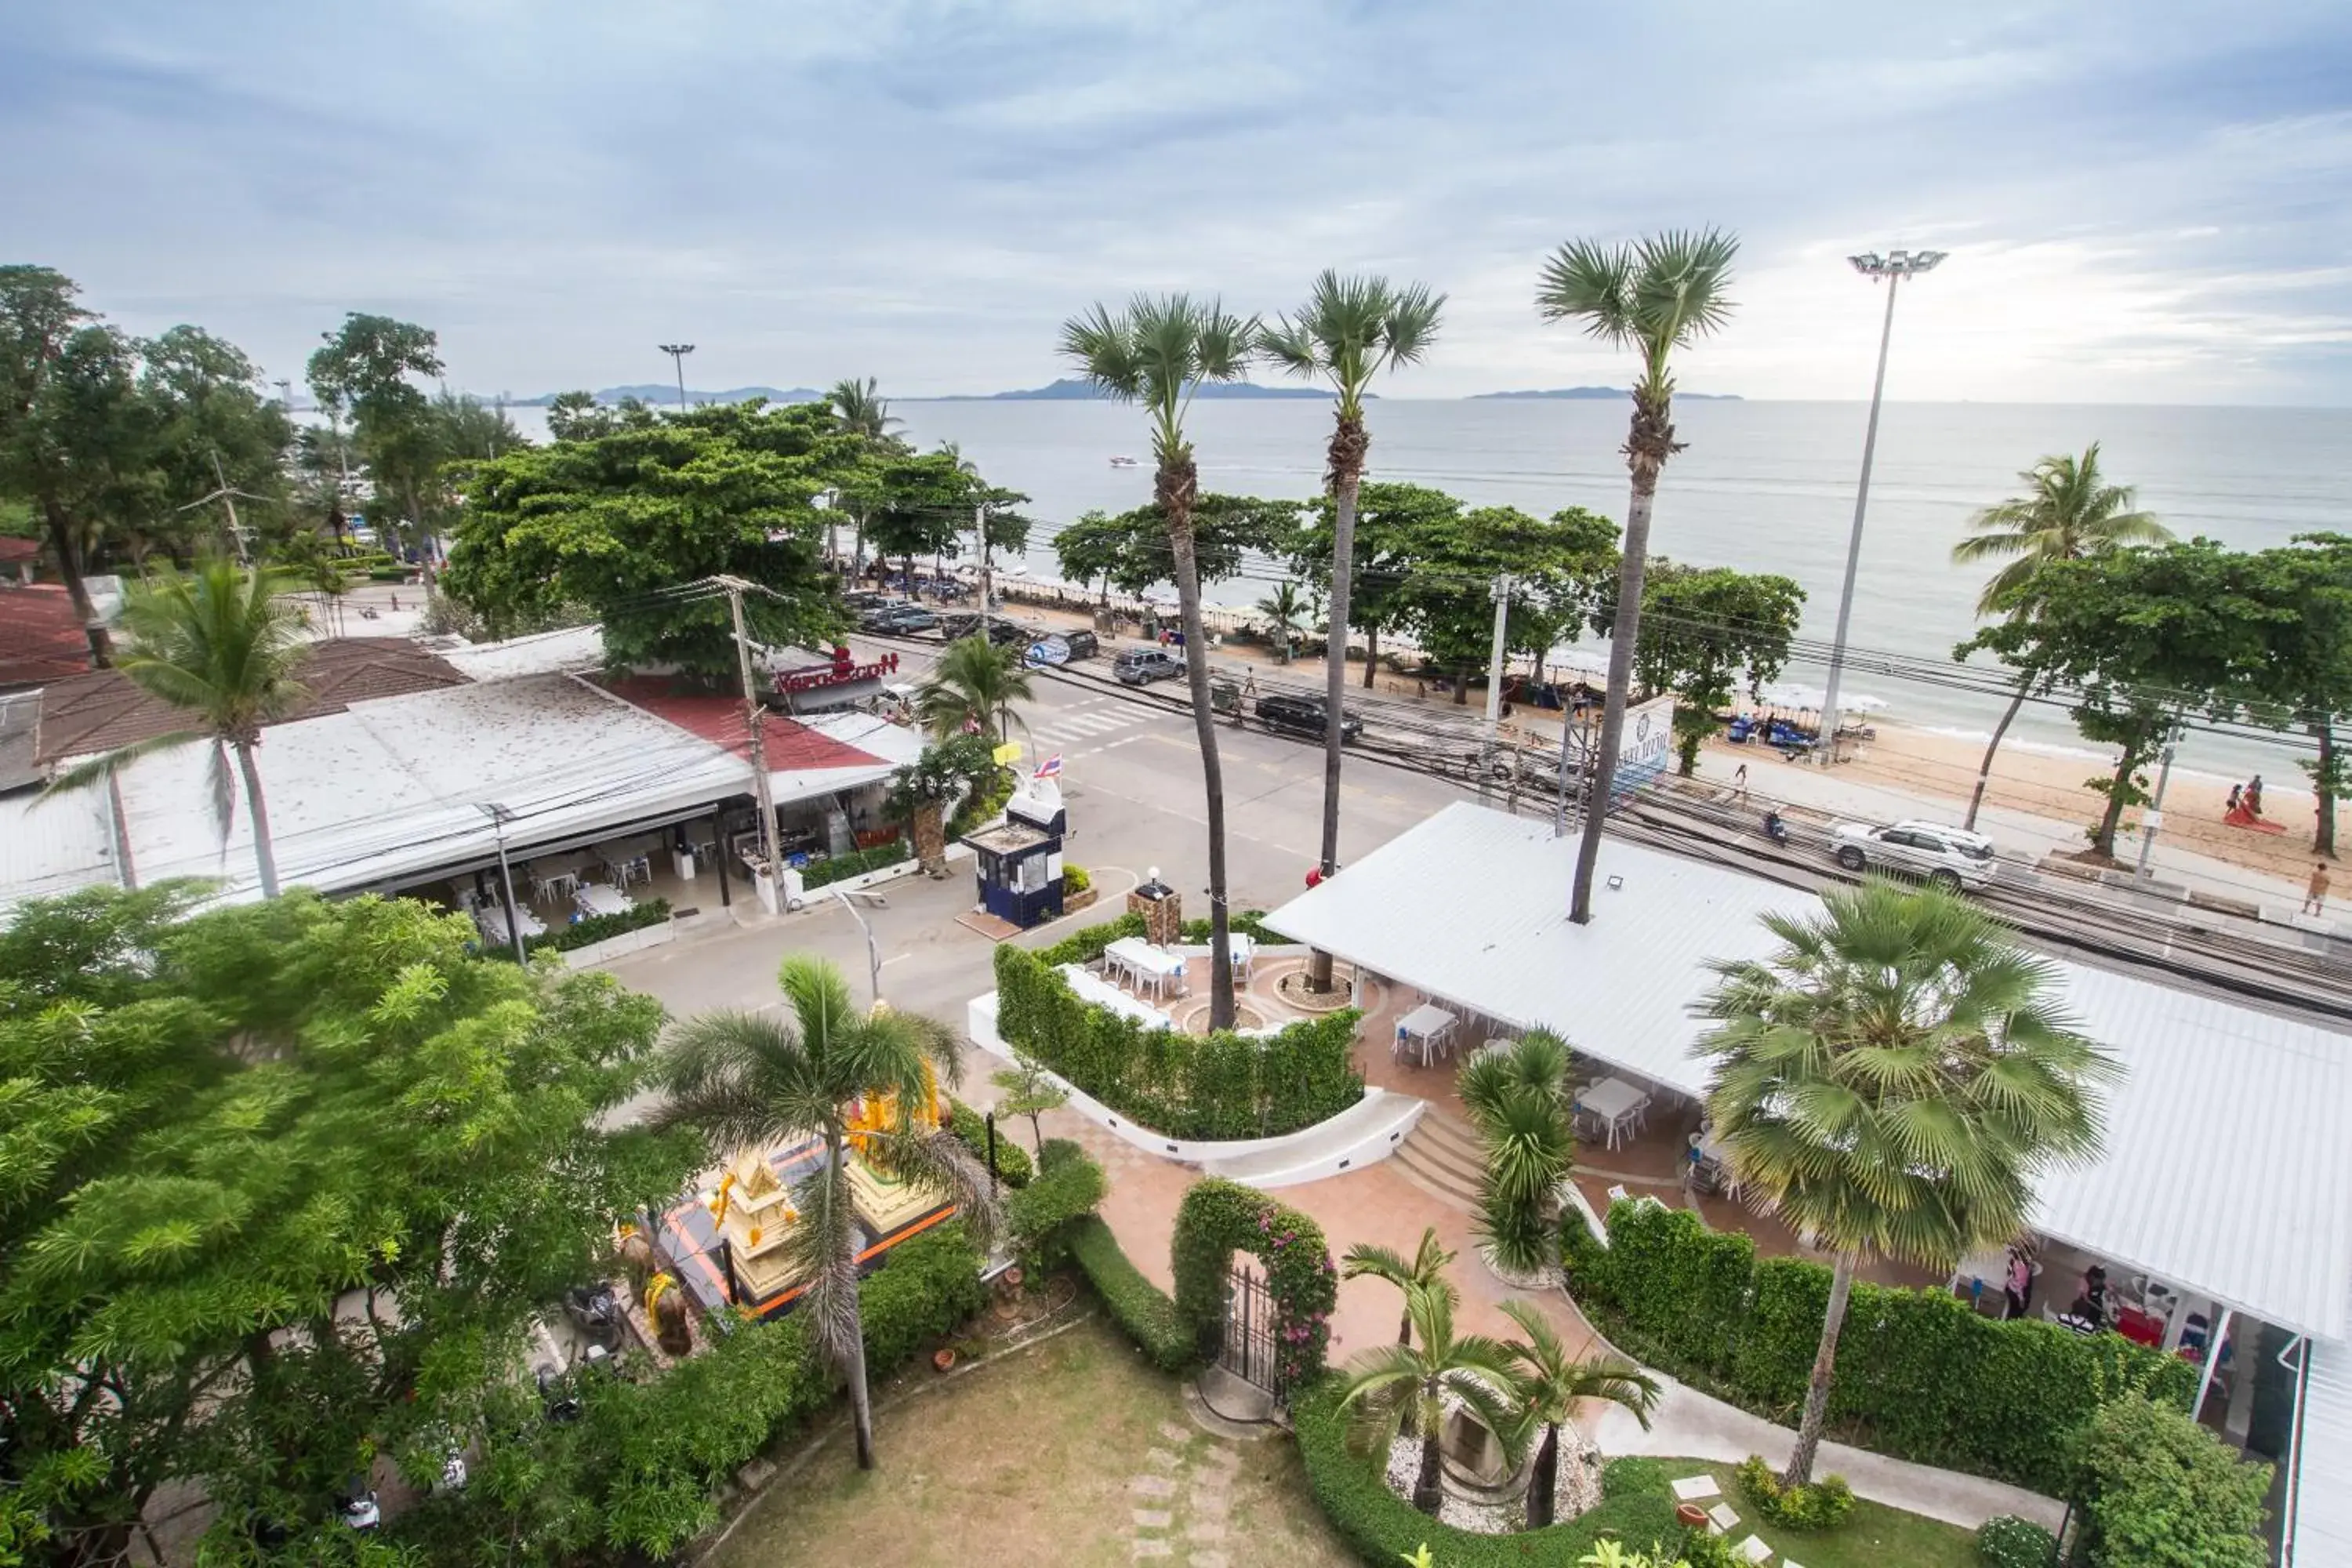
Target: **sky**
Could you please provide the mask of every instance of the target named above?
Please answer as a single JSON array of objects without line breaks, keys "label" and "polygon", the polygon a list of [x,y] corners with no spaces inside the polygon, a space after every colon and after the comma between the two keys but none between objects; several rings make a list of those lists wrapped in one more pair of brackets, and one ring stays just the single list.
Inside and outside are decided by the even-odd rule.
[{"label": "sky", "polygon": [[1685,388],[1782,399],[1867,397],[1885,294],[1844,262],[1855,250],[1934,247],[1950,259],[1901,291],[1887,395],[1910,400],[2352,405],[2352,7],[2338,0],[1855,5],[1772,0],[1633,5],[1308,0],[1268,4],[637,0],[375,0],[364,6],[201,0],[9,0],[0,27],[0,261],[37,261],[75,277],[89,304],[136,332],[191,321],[236,340],[274,376],[289,376],[346,310],[386,311],[436,329],[453,384],[487,395],[667,380],[661,342],[692,342],[691,385],[816,385],[868,374],[898,397],[985,392],[1054,379],[1058,324],[1098,300],[1182,289],[1269,315],[1296,306],[1325,267],[1423,281],[1449,296],[1441,341],[1389,394],[1426,396],[1629,380],[1623,356],[1535,314],[1537,271],[1560,242],[1717,225],[1741,237],[1734,321],[1683,359]]}]

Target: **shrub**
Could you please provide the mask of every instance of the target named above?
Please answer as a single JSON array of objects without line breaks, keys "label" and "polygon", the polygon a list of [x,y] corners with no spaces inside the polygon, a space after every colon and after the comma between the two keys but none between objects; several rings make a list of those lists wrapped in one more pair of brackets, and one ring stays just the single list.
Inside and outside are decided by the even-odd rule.
[{"label": "shrub", "polygon": [[1109,921],[1078,929],[1055,944],[1036,951],[1036,958],[1050,968],[1067,963],[1090,964],[1099,959],[1111,942],[1131,936],[1139,937],[1145,933],[1145,921],[1139,913],[1129,912]]},{"label": "shrub", "polygon": [[1787,1488],[1760,1457],[1752,1455],[1737,1468],[1735,1474],[1739,1489],[1767,1521],[1790,1529],[1807,1531],[1828,1530],[1839,1524],[1852,1512],[1854,1498],[1845,1479],[1834,1474],[1808,1484]]},{"label": "shrub", "polygon": [[[673,913],[667,900],[655,898],[636,902],[618,913],[584,916],[571,923],[536,936],[525,937],[523,945],[527,955],[545,951],[562,952],[581,949],[627,932],[668,922]],[[483,943],[484,956],[512,958],[511,943]]]},{"label": "shrub", "polygon": [[901,838],[870,848],[835,856],[809,865],[801,871],[803,889],[811,890],[870,871],[902,863],[910,858],[913,849],[907,840]]},{"label": "shrub", "polygon": [[947,825],[946,837],[952,842],[976,830],[1003,810],[1017,783],[1011,769],[998,767],[992,777],[976,785],[973,792],[953,815]]},{"label": "shrub", "polygon": [[1678,1549],[1680,1562],[1686,1568],[1746,1568],[1746,1560],[1738,1556],[1727,1536],[1716,1534],[1703,1529],[1690,1531],[1685,1536]]},{"label": "shrub", "polygon": [[1272,1331],[1276,1348],[1277,1383],[1286,1390],[1305,1385],[1324,1372],[1329,1314],[1336,1303],[1338,1277],[1322,1232],[1312,1219],[1259,1191],[1228,1180],[1214,1177],[1193,1184],[1181,1205],[1171,1245],[1177,1312],[1203,1342],[1222,1320],[1228,1297],[1230,1264],[1236,1250],[1249,1250],[1263,1262],[1267,1290],[1276,1311]]},{"label": "shrub", "polygon": [[2076,1492],[2082,1505],[2080,1549],[2103,1568],[2260,1568],[2270,1560],[2262,1532],[2272,1466],[2242,1461],[2235,1452],[2183,1412],[2129,1396],[2108,1403],[2088,1422],[2076,1446]]},{"label": "shrub", "polygon": [[1979,1560],[1987,1568],[2053,1568],[2058,1546],[2054,1536],[2042,1526],[2017,1517],[2003,1515],[1988,1520],[1979,1530],[1975,1540]]},{"label": "shrub", "polygon": [[1073,1142],[1055,1138],[1043,1144],[1036,1178],[1006,1203],[1009,1232],[1024,1254],[1045,1263],[1057,1260],[1065,1247],[1062,1234],[1073,1220],[1093,1214],[1108,1190],[1104,1169]]},{"label": "shrub", "polygon": [[1063,875],[1065,894],[1083,893],[1092,886],[1091,877],[1084,868],[1066,861]]},{"label": "shrub", "polygon": [[1198,1359],[1194,1337],[1178,1316],[1173,1301],[1141,1274],[1123,1252],[1109,1227],[1097,1216],[1087,1215],[1070,1223],[1064,1233],[1065,1245],[1115,1321],[1155,1366],[1172,1374],[1189,1370]]},{"label": "shrub", "polygon": [[982,1309],[987,1292],[980,1279],[981,1256],[959,1224],[950,1221],[890,1249],[878,1268],[860,1286],[859,1305],[869,1372],[886,1372],[911,1359],[926,1342],[946,1335]]},{"label": "shrub", "polygon": [[[1230,914],[1228,921],[1229,932],[1247,935],[1257,941],[1272,942],[1285,940],[1264,928],[1265,912],[1256,910],[1244,910]],[[1183,921],[1180,932],[1181,940],[1187,944],[1204,945],[1212,942],[1212,922],[1206,916]]]},{"label": "shrub", "polygon": [[[998,1125],[995,1155],[997,1178],[1008,1188],[1017,1190],[1027,1186],[1033,1178],[1034,1167],[1028,1152],[1009,1135],[1007,1128]],[[987,1126],[982,1113],[957,1100],[949,1100],[948,1129],[984,1165],[988,1157]]]}]

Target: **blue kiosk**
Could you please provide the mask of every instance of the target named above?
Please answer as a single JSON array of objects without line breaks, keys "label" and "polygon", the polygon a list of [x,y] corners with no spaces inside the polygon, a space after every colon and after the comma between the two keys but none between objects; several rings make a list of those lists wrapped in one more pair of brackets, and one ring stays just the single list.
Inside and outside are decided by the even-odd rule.
[{"label": "blue kiosk", "polygon": [[980,904],[991,914],[1024,930],[1063,913],[1064,884],[1063,840],[1066,828],[1066,814],[1056,783],[1050,777],[1026,779],[1008,800],[1004,822],[965,837],[961,841],[974,851]]}]

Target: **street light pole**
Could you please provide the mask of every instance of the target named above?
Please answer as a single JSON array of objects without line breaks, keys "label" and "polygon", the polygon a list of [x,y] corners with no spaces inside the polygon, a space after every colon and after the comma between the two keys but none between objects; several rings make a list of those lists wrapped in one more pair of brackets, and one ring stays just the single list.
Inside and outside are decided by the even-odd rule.
[{"label": "street light pole", "polygon": [[875,897],[871,895],[855,895],[848,889],[835,888],[834,891],[844,908],[848,910],[863,933],[867,949],[869,963],[869,986],[872,1002],[877,1005],[882,1001],[879,980],[880,963],[876,937],[872,928],[856,908],[858,897]]},{"label": "street light pole", "polygon": [[688,407],[683,376],[683,357],[695,352],[695,345],[688,343],[667,343],[658,346],[660,351],[673,357],[677,374],[679,405],[682,413]]},{"label": "street light pole", "polygon": [[1854,512],[1824,697],[1822,722],[1827,732],[1816,752],[1824,767],[1834,763],[1839,715],[1838,701],[1883,397],[1896,289],[1902,279],[1926,273],[1944,260],[1946,253],[1930,250],[1913,252],[1896,249],[1883,257],[1874,251],[1849,258],[1856,271],[1874,280],[1885,279],[1887,295]]},{"label": "street light pole", "polygon": [[1496,607],[1488,682],[1486,695],[1481,747],[1478,762],[1479,774],[1478,791],[1482,802],[1489,795],[1489,777],[1496,747],[1507,630],[1507,616],[1513,584],[1509,574],[1497,574],[1491,586],[1491,595]]}]

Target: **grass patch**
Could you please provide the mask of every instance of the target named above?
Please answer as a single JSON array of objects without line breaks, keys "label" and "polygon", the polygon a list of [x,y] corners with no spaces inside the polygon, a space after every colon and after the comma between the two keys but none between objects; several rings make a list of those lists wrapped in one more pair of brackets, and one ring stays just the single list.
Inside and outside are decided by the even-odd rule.
[{"label": "grass patch", "polygon": [[[940,1387],[906,1397],[935,1374],[926,1368],[877,1393],[876,1472],[857,1472],[845,1432],[835,1434],[810,1463],[774,1482],[709,1563],[711,1568],[781,1568],[782,1564],[863,1563],[1033,1568],[1039,1563],[1129,1568],[1139,1535],[1170,1540],[1179,1564],[1188,1558],[1186,1531],[1196,1522],[1223,1522],[1223,1538],[1209,1543],[1237,1568],[1350,1568],[1355,1560],[1322,1522],[1293,1446],[1283,1437],[1228,1445],[1189,1426],[1177,1381],[1155,1370],[1107,1321],[1098,1319]],[[1224,1473],[1208,1456],[1220,1447],[1238,1456],[1222,1517],[1193,1511],[1192,1489]],[[1175,1495],[1164,1501],[1130,1493],[1132,1477],[1169,1475]],[[1139,1529],[1133,1520],[1136,1508],[1171,1512],[1168,1529]],[[1154,1459],[1154,1449],[1176,1455],[1174,1468]],[[1162,1433],[1166,1424],[1183,1429],[1181,1443]]]},{"label": "grass patch", "polygon": [[[1775,1562],[1789,1555],[1808,1568],[1978,1568],[1973,1531],[1858,1498],[1847,1521],[1830,1531],[1804,1532],[1765,1524],[1741,1494],[1734,1479],[1735,1466],[1697,1459],[1665,1458],[1659,1461],[1672,1480],[1706,1471],[1715,1477],[1723,1497],[1706,1500],[1706,1507],[1726,1500],[1741,1515],[1742,1524],[1726,1538],[1735,1544],[1756,1533],[1775,1550]],[[1829,1472],[1817,1465],[1816,1477]]]}]

